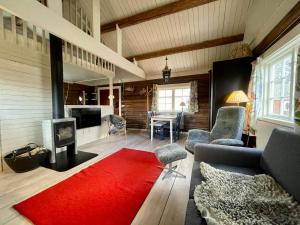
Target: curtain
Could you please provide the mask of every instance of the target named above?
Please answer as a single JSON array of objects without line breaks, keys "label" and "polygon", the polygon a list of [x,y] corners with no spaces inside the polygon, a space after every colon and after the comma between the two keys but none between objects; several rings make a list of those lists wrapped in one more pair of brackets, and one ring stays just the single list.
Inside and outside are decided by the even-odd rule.
[{"label": "curtain", "polygon": [[152,105],[151,110],[155,112],[158,110],[158,101],[157,103],[158,99],[157,86],[156,84],[153,84],[152,99]]},{"label": "curtain", "polygon": [[255,134],[256,130],[256,126],[257,120],[261,115],[262,111],[263,97],[263,70],[261,64],[260,65],[261,59],[259,58],[258,57],[256,61],[252,63],[252,70],[248,91],[248,97],[250,100],[250,104],[248,110],[248,115],[246,116],[247,128],[246,128],[250,133]]},{"label": "curtain", "polygon": [[191,81],[190,84],[191,85],[190,92],[189,107],[189,111],[192,112],[198,112],[198,83],[195,79],[195,81]]},{"label": "curtain", "polygon": [[295,94],[295,112],[294,116],[295,126],[295,131],[298,133],[300,133],[300,48],[299,46],[297,57],[296,73],[296,77]]}]

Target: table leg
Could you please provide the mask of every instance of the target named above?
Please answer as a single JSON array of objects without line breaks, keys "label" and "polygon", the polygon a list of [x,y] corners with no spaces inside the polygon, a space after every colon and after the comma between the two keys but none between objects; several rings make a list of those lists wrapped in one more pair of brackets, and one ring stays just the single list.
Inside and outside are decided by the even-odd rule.
[{"label": "table leg", "polygon": [[173,141],[173,122],[174,121],[170,120],[170,142],[172,145]]},{"label": "table leg", "polygon": [[153,140],[153,119],[151,117],[151,143]]}]

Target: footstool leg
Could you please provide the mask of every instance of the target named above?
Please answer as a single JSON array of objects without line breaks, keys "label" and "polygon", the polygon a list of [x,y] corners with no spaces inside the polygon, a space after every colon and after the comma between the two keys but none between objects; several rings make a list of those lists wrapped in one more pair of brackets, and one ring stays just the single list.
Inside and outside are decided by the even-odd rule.
[{"label": "footstool leg", "polygon": [[169,175],[173,173],[175,173],[180,176],[184,178],[186,178],[186,176],[181,173],[177,171],[176,172],[177,165],[173,166],[172,167],[172,163],[169,163],[168,166],[169,167],[164,169],[168,169],[167,170],[162,179],[163,180]]},{"label": "footstool leg", "polygon": [[163,181],[167,176],[168,178],[168,174],[169,176],[172,172],[170,170],[166,171],[166,172],[162,178]]},{"label": "footstool leg", "polygon": [[173,172],[182,177],[182,178],[186,178],[187,177],[183,174],[175,170],[173,171],[171,172]]}]

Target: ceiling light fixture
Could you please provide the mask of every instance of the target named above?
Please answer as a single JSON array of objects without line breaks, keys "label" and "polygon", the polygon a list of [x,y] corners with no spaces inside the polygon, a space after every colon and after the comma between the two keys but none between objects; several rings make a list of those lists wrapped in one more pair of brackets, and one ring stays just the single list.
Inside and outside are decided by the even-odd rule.
[{"label": "ceiling light fixture", "polygon": [[168,59],[166,56],[166,63],[165,67],[162,71],[163,79],[164,83],[168,83],[170,79],[171,75],[171,69],[168,68],[168,64],[167,63]]}]

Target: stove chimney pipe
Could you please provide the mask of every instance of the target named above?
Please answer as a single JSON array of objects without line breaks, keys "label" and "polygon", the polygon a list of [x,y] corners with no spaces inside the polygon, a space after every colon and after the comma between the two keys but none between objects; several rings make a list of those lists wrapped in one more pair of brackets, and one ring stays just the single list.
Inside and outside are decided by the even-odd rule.
[{"label": "stove chimney pipe", "polygon": [[62,46],[62,40],[54,35],[50,34],[50,56],[51,70],[52,92],[52,97],[53,115],[53,119],[57,119],[64,118],[64,92],[63,71],[63,67]]}]

